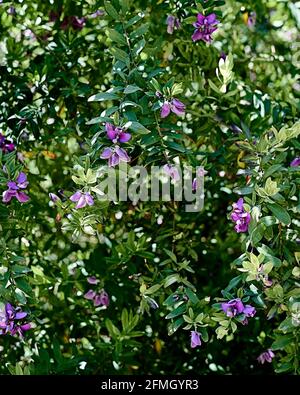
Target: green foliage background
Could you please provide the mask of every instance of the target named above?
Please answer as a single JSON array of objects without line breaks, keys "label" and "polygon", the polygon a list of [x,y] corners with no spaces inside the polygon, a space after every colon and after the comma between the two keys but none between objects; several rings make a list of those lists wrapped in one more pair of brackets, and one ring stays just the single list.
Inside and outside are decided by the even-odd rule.
[{"label": "green foliage background", "polygon": [[[0,301],[19,305],[29,313],[35,328],[27,332],[24,342],[14,337],[0,337],[0,374],[134,374],[165,373],[234,374],[299,373],[300,278],[299,255],[299,170],[289,164],[299,153],[299,125],[300,3],[282,0],[220,1],[164,1],[156,0],[68,1],[30,1],[0,3],[0,126],[2,133],[16,141],[20,162],[15,153],[2,155],[1,160],[12,175],[22,169],[28,174],[30,202],[22,205],[16,200],[9,205],[0,202]],[[166,152],[169,159],[178,158],[182,164],[203,165],[208,172],[205,178],[205,207],[200,213],[186,213],[183,204],[176,202],[96,202],[95,206],[76,211],[69,199],[57,204],[49,203],[49,193],[62,190],[67,198],[78,188],[95,186],[98,171],[105,162],[98,157],[107,142],[103,125],[107,120],[134,122],[133,137],[127,146],[134,165],[164,165]],[[217,303],[236,297],[254,304],[258,312],[246,327],[227,318]],[[216,13],[220,22],[211,45],[191,42],[196,12]],[[186,104],[186,117],[182,120],[173,115],[161,121],[155,92],[158,88],[170,91]],[[231,204],[243,195],[252,217],[248,234],[236,234],[229,216]],[[86,280],[87,275],[95,275],[111,298],[109,308],[96,308],[82,296],[90,287]],[[198,326],[204,341],[198,349],[190,349],[190,322]],[[171,14],[181,19],[183,26],[171,35],[166,32],[166,17]],[[277,354],[272,364],[258,365],[256,357],[270,347]],[[261,264],[272,279],[273,285],[267,288],[257,274]],[[87,18],[82,28],[74,27],[67,17]],[[1,192],[6,189],[7,173],[0,171]],[[218,62],[222,53],[228,56],[223,70]],[[256,12],[256,25],[248,26],[247,19]],[[158,310],[150,308],[149,297],[159,304]],[[91,17],[100,8],[104,15]],[[158,216],[163,216],[163,224],[157,225]],[[16,13],[8,12],[13,5]]]}]

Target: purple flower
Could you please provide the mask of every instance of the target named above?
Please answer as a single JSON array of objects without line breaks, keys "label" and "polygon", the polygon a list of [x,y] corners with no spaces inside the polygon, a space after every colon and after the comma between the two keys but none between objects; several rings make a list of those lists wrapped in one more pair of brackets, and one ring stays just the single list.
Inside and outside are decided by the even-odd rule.
[{"label": "purple flower", "polygon": [[256,310],[253,306],[249,305],[244,306],[243,315],[244,313],[246,317],[252,317],[256,314]]},{"label": "purple flower", "polygon": [[167,33],[172,34],[173,34],[174,30],[174,28],[179,29],[181,25],[179,19],[171,15],[170,14],[167,18],[166,22],[167,24]]},{"label": "purple flower", "polygon": [[25,29],[23,33],[26,38],[29,39],[34,40],[36,37],[34,33],[33,33],[31,29]]},{"label": "purple flower", "polygon": [[174,166],[167,164],[166,163],[163,167],[164,172],[170,176],[173,180],[178,181],[180,180],[180,175],[178,169]]},{"label": "purple flower", "polygon": [[221,304],[222,309],[225,313],[227,317],[233,317],[239,314],[243,313],[245,307],[244,306],[241,300],[242,299],[237,298]]},{"label": "purple flower", "polygon": [[13,143],[9,140],[5,138],[2,134],[1,132],[0,134],[0,148],[4,154],[5,153],[6,153],[14,151],[15,147]]},{"label": "purple flower", "polygon": [[15,15],[16,13],[16,9],[14,8],[16,7],[10,6],[7,11],[7,14],[11,15]]},{"label": "purple flower", "polygon": [[296,157],[290,164],[291,167],[296,167],[300,166],[300,157]]},{"label": "purple flower", "polygon": [[192,34],[192,40],[195,41],[202,40],[209,43],[213,40],[212,39],[211,35],[214,31],[218,30],[217,29],[216,25],[220,22],[216,19],[216,15],[214,13],[210,14],[207,16],[205,16],[200,13],[197,16],[197,20],[193,25],[196,29],[194,32],[193,36]]},{"label": "purple flower", "polygon": [[86,19],[87,18],[83,18],[85,17],[80,18],[76,16],[71,16],[70,18],[70,22],[72,26],[75,30],[80,30],[84,27]]},{"label": "purple flower", "polygon": [[191,331],[191,348],[195,348],[199,346],[201,346],[201,342],[200,335],[197,331]]},{"label": "purple flower", "polygon": [[51,201],[55,203],[56,202],[62,200],[57,195],[53,193],[49,193],[49,197]]},{"label": "purple flower", "polygon": [[98,283],[99,281],[95,276],[91,276],[87,278],[87,282],[90,284],[94,285]]},{"label": "purple flower", "polygon": [[103,16],[105,14],[104,10],[98,9],[100,10],[98,10],[90,15],[90,18],[95,18],[99,16]]},{"label": "purple flower", "polygon": [[273,358],[275,357],[275,355],[271,349],[268,349],[268,350],[259,355],[259,357],[257,359],[259,363],[264,364],[264,362],[266,362],[271,363]]},{"label": "purple flower", "polygon": [[231,215],[231,217],[232,221],[236,223],[235,228],[236,232],[239,233],[247,232],[249,223],[250,223],[251,219],[251,217],[249,213],[244,211],[244,203],[243,198],[241,198],[237,201],[238,202],[233,204],[233,209],[234,209]]},{"label": "purple flower", "polygon": [[254,12],[250,12],[250,14],[248,16],[247,23],[248,27],[252,28],[255,25],[256,21],[256,13]]},{"label": "purple flower", "polygon": [[85,299],[92,300],[95,298],[96,294],[96,292],[92,290],[89,290],[84,296]]},{"label": "purple flower", "polygon": [[253,306],[249,305],[244,305],[241,300],[241,299],[237,298],[221,304],[221,307],[227,317],[235,317],[241,315],[243,315],[244,318],[242,322],[243,326],[248,324],[248,317],[252,317],[256,314],[256,310]]},{"label": "purple flower", "polygon": [[108,123],[105,124],[105,129],[107,133],[107,137],[115,144],[119,142],[122,143],[128,142],[131,138],[131,134],[129,133],[124,132],[124,131],[122,128],[113,126],[112,124]]},{"label": "purple flower", "polygon": [[29,200],[29,196],[28,196],[23,192],[19,190],[21,189],[25,189],[28,185],[28,183],[27,178],[25,173],[21,172],[18,176],[16,180],[17,181],[9,181],[7,184],[8,188],[7,190],[3,192],[3,197],[2,202],[6,203],[10,202],[13,197],[16,197],[19,202],[23,203],[28,201]]},{"label": "purple flower", "polygon": [[227,55],[225,54],[226,53],[222,51],[220,55],[220,58],[224,60],[225,62]]},{"label": "purple flower", "polygon": [[31,324],[29,323],[24,324],[17,321],[20,321],[27,317],[27,313],[22,311],[20,307],[14,308],[10,303],[6,303],[3,310],[0,313],[0,335],[10,334],[12,336],[18,333],[20,337],[23,337],[25,331],[31,329]]},{"label": "purple flower", "polygon": [[102,291],[100,295],[101,304],[105,306],[109,306],[110,301],[109,298],[108,294],[104,291]]},{"label": "purple flower", "polygon": [[101,159],[108,159],[108,166],[110,167],[114,167],[118,165],[121,161],[125,162],[129,162],[131,160],[126,151],[118,146],[113,147],[115,148],[105,148],[100,156]]},{"label": "purple flower", "polygon": [[70,200],[73,202],[77,202],[77,205],[74,207],[77,209],[85,207],[87,205],[91,206],[94,205],[94,200],[92,196],[88,192],[84,193],[80,192],[82,191],[78,191],[70,197]]},{"label": "purple flower", "polygon": [[102,305],[107,307],[109,304],[110,303],[108,293],[103,290],[99,293],[94,292],[96,291],[90,290],[84,295],[84,297],[85,299],[92,300],[95,307],[101,306]]},{"label": "purple flower", "polygon": [[177,115],[179,116],[183,116],[185,113],[185,106],[182,102],[175,98],[174,98],[170,101],[165,101],[161,108],[161,117],[163,118],[167,117],[170,113],[171,111]]}]

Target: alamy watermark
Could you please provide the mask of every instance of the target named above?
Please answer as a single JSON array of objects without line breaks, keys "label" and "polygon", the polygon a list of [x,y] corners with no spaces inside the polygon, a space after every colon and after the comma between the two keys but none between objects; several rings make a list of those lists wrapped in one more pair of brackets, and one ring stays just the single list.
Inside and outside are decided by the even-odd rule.
[{"label": "alamy watermark", "polygon": [[185,166],[181,167],[176,165],[152,166],[148,168],[141,166],[135,166],[129,167],[126,163],[122,162],[118,168],[110,167],[105,166],[99,170],[98,176],[101,180],[97,186],[91,189],[98,194],[100,200],[119,201],[126,201],[130,200],[133,204],[137,204],[140,200],[142,202],[153,201],[151,202],[166,201],[185,202],[185,212],[198,212],[202,210],[204,205],[204,180],[206,172],[201,166],[194,168],[190,166]]}]

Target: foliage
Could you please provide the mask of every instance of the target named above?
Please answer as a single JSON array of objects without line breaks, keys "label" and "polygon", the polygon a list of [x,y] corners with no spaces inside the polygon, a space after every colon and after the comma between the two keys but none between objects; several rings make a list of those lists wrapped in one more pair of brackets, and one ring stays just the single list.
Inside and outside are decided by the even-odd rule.
[{"label": "foliage", "polygon": [[[25,191],[31,199],[23,203],[14,196],[9,203],[0,201],[0,302],[18,306],[28,313],[32,328],[22,336],[0,335],[0,374],[130,374],[169,373],[232,374],[299,373],[300,277],[299,232],[299,167],[290,163],[299,156],[299,40],[300,4],[278,0],[224,1],[61,0],[54,1],[2,1],[0,5],[0,100],[0,128],[7,141],[15,144],[15,150],[0,149],[0,192],[10,190],[6,183],[16,180],[21,171],[26,173],[29,183]],[[106,148],[115,149],[106,132],[107,122],[126,130],[132,137],[121,146],[131,159],[128,167],[116,166],[124,184],[124,168],[170,164],[202,166],[206,169],[204,209],[200,212],[186,212],[184,202],[102,199],[102,183],[108,162],[100,157]],[[215,13],[219,22],[210,42],[192,40],[198,13],[206,15]],[[237,233],[231,219],[234,203],[243,197],[243,213],[249,213],[251,218],[246,232]],[[243,312],[230,316],[223,304],[240,298],[244,305],[256,307],[256,314],[252,317]],[[162,117],[162,105],[175,99],[185,106],[183,117],[172,108],[169,116]],[[92,196],[94,202],[77,209],[71,198],[76,191]],[[276,354],[271,364],[258,365],[257,356],[269,348]],[[191,348],[191,331],[198,331],[202,343],[200,347]],[[170,35],[166,20],[170,14],[179,21]],[[95,294],[102,296],[107,292],[110,301],[95,306]],[[90,289],[94,292],[94,300],[84,297]],[[98,280],[89,283],[91,275]]]}]

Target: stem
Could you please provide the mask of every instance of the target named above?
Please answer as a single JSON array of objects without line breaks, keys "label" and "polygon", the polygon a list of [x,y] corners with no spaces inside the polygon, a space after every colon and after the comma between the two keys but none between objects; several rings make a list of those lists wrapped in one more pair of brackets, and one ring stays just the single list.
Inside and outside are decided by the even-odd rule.
[{"label": "stem", "polygon": [[162,133],[161,132],[161,131],[157,115],[156,111],[155,113],[156,127],[156,128],[160,137],[161,141],[161,145],[164,151],[163,152],[164,157],[165,157],[167,163],[169,160],[169,159],[167,155],[165,150],[166,148],[164,144],[163,137],[164,137]]}]

